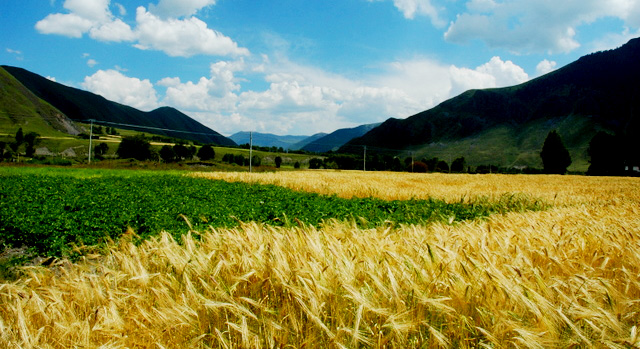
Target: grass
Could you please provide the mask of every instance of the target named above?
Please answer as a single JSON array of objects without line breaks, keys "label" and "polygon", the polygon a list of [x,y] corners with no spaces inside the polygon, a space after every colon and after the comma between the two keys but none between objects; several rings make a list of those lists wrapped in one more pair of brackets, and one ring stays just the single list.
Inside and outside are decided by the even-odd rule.
[{"label": "grass", "polygon": [[[250,348],[275,347],[523,347],[527,348],[572,347],[630,348],[640,345],[638,333],[640,288],[640,181],[636,178],[602,178],[569,176],[423,175],[374,174],[311,171],[306,184],[292,173],[251,175],[238,174],[236,179],[266,182],[280,180],[279,185],[320,190],[348,196],[354,193],[388,199],[432,195],[448,202],[480,195],[494,201],[513,188],[553,200],[555,207],[540,211],[511,212],[451,225],[444,222],[363,228],[351,222],[328,221],[319,225],[275,226],[254,222],[228,228],[209,228],[177,238],[166,232],[138,244],[132,231],[99,254],[89,254],[75,264],[62,259],[53,261],[50,267],[24,267],[20,280],[0,285],[0,330],[0,347],[239,347]],[[356,186],[348,192],[349,182],[369,181],[370,192]]]}]

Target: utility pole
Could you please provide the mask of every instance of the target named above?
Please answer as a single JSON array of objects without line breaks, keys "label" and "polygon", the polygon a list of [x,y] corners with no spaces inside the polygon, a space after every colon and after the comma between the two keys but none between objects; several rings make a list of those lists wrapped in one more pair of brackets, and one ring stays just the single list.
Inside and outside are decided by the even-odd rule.
[{"label": "utility pole", "polygon": [[366,152],[367,148],[365,144],[364,148],[364,152],[363,165],[363,171],[367,172],[366,171]]},{"label": "utility pole", "polygon": [[410,152],[411,158],[411,171],[413,174],[414,170],[414,156],[413,152]]},{"label": "utility pole", "polygon": [[250,132],[250,145],[249,162],[249,171],[251,174],[252,170],[252,132]]},{"label": "utility pole", "polygon": [[92,144],[92,138],[93,138],[92,134],[93,122],[95,120],[91,119],[90,120],[90,137],[88,159],[88,163],[90,166],[91,162]]}]

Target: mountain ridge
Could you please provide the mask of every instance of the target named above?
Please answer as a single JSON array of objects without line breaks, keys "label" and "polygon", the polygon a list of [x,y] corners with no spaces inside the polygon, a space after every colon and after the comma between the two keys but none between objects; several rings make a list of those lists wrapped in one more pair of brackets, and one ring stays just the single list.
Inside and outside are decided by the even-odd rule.
[{"label": "mountain ridge", "polygon": [[317,152],[319,153],[338,150],[342,146],[354,138],[362,136],[372,129],[380,125],[382,123],[375,123],[371,124],[366,124],[351,128],[347,128],[339,129],[313,141],[301,148],[303,150],[311,152]]},{"label": "mountain ridge", "polygon": [[63,134],[77,135],[83,131],[78,127],[63,113],[45,101],[39,98],[23,85],[7,71],[0,67],[0,124],[4,125],[5,129],[19,128],[23,125],[29,125],[29,129],[45,136],[57,136]]},{"label": "mountain ridge", "polygon": [[235,142],[184,114],[173,107],[162,107],[146,112],[116,102],[110,101],[103,97],[93,93],[54,82],[39,75],[22,68],[2,65],[3,69],[13,76],[35,95],[55,107],[73,120],[87,122],[92,119],[98,122],[117,124],[119,128],[138,130],[145,128],[153,129],[153,133],[178,138],[192,140],[205,143],[234,146]]},{"label": "mountain ridge", "polygon": [[[573,146],[583,148],[598,130],[629,136],[640,131],[639,119],[640,107],[640,87],[637,83],[640,79],[640,39],[632,39],[626,44],[616,49],[589,54],[557,70],[519,85],[501,88],[468,90],[429,109],[404,119],[391,118],[361,137],[353,139],[339,150],[343,152],[352,152],[365,146],[373,146],[398,151],[410,149],[428,153],[428,144],[457,142],[476,137],[480,143],[479,135],[497,127],[509,128],[515,138],[527,138],[523,132],[539,121],[547,120],[550,125],[563,118],[578,117],[583,124],[591,124],[590,130],[574,141]],[[587,154],[573,153],[578,157],[585,158]]]}]

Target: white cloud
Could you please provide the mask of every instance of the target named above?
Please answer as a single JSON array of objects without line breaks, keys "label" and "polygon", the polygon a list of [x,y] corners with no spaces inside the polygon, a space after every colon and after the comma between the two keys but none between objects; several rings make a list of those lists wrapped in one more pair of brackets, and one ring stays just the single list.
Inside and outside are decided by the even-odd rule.
[{"label": "white cloud", "polygon": [[100,23],[109,21],[111,17],[111,14],[108,9],[110,0],[65,0],[63,7],[66,9],[83,18],[91,21]]},{"label": "white cloud", "polygon": [[18,50],[15,50],[10,48],[6,48],[6,52],[13,54],[20,55],[22,54],[22,52]]},{"label": "white cloud", "polygon": [[55,77],[47,76],[46,75],[46,79],[51,80],[49,81],[57,82],[56,78]]},{"label": "white cloud", "polygon": [[156,92],[151,82],[147,79],[143,80],[136,78],[128,77],[115,70],[98,70],[95,74],[85,77],[82,87],[87,90],[100,95],[110,100],[139,109],[147,111],[158,107]]},{"label": "white cloud", "polygon": [[[242,59],[234,61],[222,61],[211,64],[208,76],[192,81],[183,82],[178,78],[164,78],[157,83],[167,88],[162,103],[174,106],[192,115],[202,122],[221,132],[229,134],[241,130],[251,130],[287,134],[308,134],[321,131],[330,132],[340,128],[382,121],[390,117],[404,118],[432,107],[443,101],[468,89],[509,86],[526,81],[528,76],[523,69],[510,61],[504,61],[496,57],[473,69],[448,65],[430,59],[419,59],[389,63],[381,73],[372,75],[361,81],[291,62],[282,57],[273,60],[264,56],[260,62],[247,63]],[[264,90],[243,90],[244,78],[239,78],[243,74],[253,74],[263,78],[270,85]]]},{"label": "white cloud", "polygon": [[99,63],[97,61],[93,59],[89,59],[87,62],[87,64],[89,67],[93,67]]},{"label": "white cloud", "polygon": [[520,67],[516,65],[511,61],[503,61],[499,58],[501,57],[493,56],[490,61],[476,68],[477,72],[493,77],[494,81],[491,87],[506,86],[522,83],[528,80],[529,78],[528,74]]},{"label": "white cloud", "polygon": [[180,19],[171,18],[164,20],[147,11],[142,7],[138,7],[136,14],[137,26],[136,30],[138,41],[135,47],[142,49],[152,49],[162,51],[171,56],[189,57],[198,54],[229,56],[249,55],[249,51],[245,48],[241,48],[229,38],[207,27],[206,23],[195,17]]},{"label": "white cloud", "polygon": [[61,13],[51,14],[36,23],[35,27],[40,33],[47,34],[56,34],[76,38],[81,38],[87,31],[92,38],[103,41],[133,41],[134,35],[130,27],[120,19],[114,19],[113,14],[109,10],[109,6],[110,0],[66,0],[62,6],[71,12],[66,14]]},{"label": "white cloud", "polygon": [[510,0],[499,2],[491,0],[472,0],[467,3],[467,12],[459,14],[451,23],[445,34],[445,39],[451,42],[462,43],[477,39],[485,42],[488,46],[504,48],[517,53],[547,52],[552,53],[568,53],[581,46],[576,37],[579,26],[607,17],[616,17],[636,26],[640,24],[639,16],[629,15],[635,11],[640,15],[640,6],[638,1],[632,0],[625,0],[603,1],[599,0],[567,1],[562,2],[547,0],[518,1]]},{"label": "white cloud", "polygon": [[75,14],[61,14],[51,14],[36,23],[35,27],[40,33],[47,34],[56,34],[75,38],[79,38],[95,24],[91,21]]},{"label": "white cloud", "polygon": [[544,61],[539,62],[537,66],[536,67],[536,71],[538,75],[543,75],[548,73],[556,69],[556,67],[557,63],[554,61],[550,61],[546,59],[542,60]]},{"label": "white cloud", "polygon": [[[437,27],[445,26],[446,22],[440,18],[438,9],[432,4],[432,0],[393,0],[394,6],[403,13],[404,17],[408,19],[413,19],[417,16],[424,16],[430,18],[433,25]],[[385,1],[383,0],[368,0],[369,2],[380,1]]]},{"label": "white cloud", "polygon": [[114,5],[118,8],[119,12],[119,13],[121,16],[125,16],[127,13],[126,9],[123,5],[119,3],[115,3]]},{"label": "white cloud", "polygon": [[168,87],[172,87],[177,86],[181,84],[181,81],[179,77],[173,77],[175,78],[167,77],[166,77],[157,82],[157,85]]},{"label": "white cloud", "polygon": [[99,26],[95,26],[90,29],[89,34],[91,38],[101,41],[121,42],[122,41],[132,41],[135,39],[135,35],[130,26],[125,23],[119,19],[115,19],[115,20],[105,23]]},{"label": "white cloud", "polygon": [[163,17],[170,17],[175,18],[185,16],[191,16],[204,7],[215,5],[216,0],[160,0],[157,5],[149,4],[149,11]]},{"label": "white cloud", "polygon": [[640,28],[633,31],[629,28],[625,27],[623,31],[619,33],[609,33],[591,43],[589,48],[589,52],[603,51],[618,48],[632,39],[640,36]]},{"label": "white cloud", "polygon": [[[136,27],[133,29],[121,19],[114,16],[109,9],[110,0],[65,0],[63,7],[71,13],[59,13],[51,14],[36,23],[35,27],[40,33],[61,35],[79,39],[86,33],[95,40],[113,42],[135,42],[134,46],[140,49],[161,51],[171,56],[189,57],[195,55],[243,56],[249,54],[249,50],[240,47],[228,37],[208,27],[206,23],[195,17],[181,19],[175,18],[186,15],[191,15],[201,8],[215,4],[215,0],[191,0],[187,1],[161,0],[157,6],[150,5],[150,7],[175,17],[163,18],[157,16],[143,7],[138,7],[136,13]],[[126,10],[121,4],[115,3],[121,15],[126,14]]]}]

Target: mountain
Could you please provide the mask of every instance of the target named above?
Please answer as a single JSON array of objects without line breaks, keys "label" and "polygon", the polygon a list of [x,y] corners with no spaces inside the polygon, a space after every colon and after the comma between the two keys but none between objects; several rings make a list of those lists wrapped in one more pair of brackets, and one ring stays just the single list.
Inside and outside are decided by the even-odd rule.
[{"label": "mountain", "polygon": [[[310,136],[294,136],[288,135],[282,136],[266,133],[253,132],[252,135],[253,141],[253,145],[267,147],[274,147],[286,149],[292,149],[295,144],[308,138]],[[239,132],[230,136],[229,138],[238,144],[248,144],[250,141],[250,132]]]},{"label": "mountain", "polygon": [[342,146],[354,138],[362,136],[374,128],[380,125],[380,122],[375,124],[362,125],[354,128],[348,128],[340,129],[311,142],[301,148],[303,150],[311,152],[325,152],[333,150],[337,150]]},{"label": "mountain", "polygon": [[144,112],[131,107],[107,100],[101,96],[82,90],[66,86],[50,80],[21,68],[6,66],[1,66],[38,97],[46,101],[73,120],[85,122],[92,119],[107,125],[125,129],[131,129],[183,139],[188,139],[205,143],[213,143],[221,145],[236,145],[233,141],[187,116],[174,108],[166,107],[159,108],[149,112]]},{"label": "mountain", "polygon": [[308,137],[301,141],[293,145],[291,149],[294,150],[299,150],[306,146],[308,144],[314,141],[327,135],[326,133],[320,132]]},{"label": "mountain", "polygon": [[640,128],[640,39],[632,39],[628,43],[617,49],[587,55],[560,69],[522,84],[510,87],[467,91],[432,108],[405,119],[389,119],[363,136],[352,140],[340,150],[347,152],[361,151],[362,146],[373,146],[396,151],[410,150],[426,156],[438,155],[463,156],[469,161],[481,162],[507,166],[514,165],[540,165],[539,152],[549,130],[558,130],[576,165],[585,170],[588,143],[597,131],[603,130],[623,136],[630,140],[638,135]]},{"label": "mountain", "polygon": [[4,69],[0,67],[0,125],[3,131],[13,133],[19,128],[23,128],[24,133],[31,132],[35,132],[43,136],[53,136],[76,135],[82,132],[69,118],[60,111],[35,95]]}]

